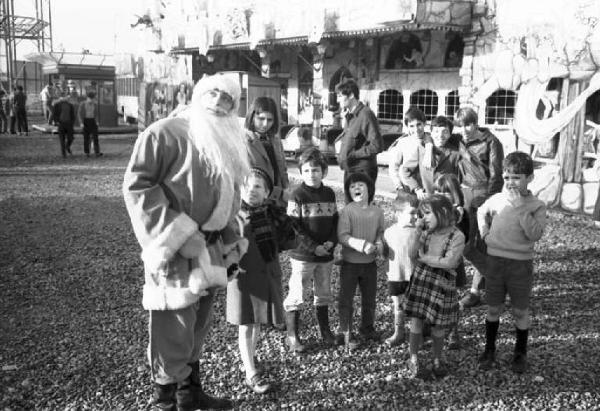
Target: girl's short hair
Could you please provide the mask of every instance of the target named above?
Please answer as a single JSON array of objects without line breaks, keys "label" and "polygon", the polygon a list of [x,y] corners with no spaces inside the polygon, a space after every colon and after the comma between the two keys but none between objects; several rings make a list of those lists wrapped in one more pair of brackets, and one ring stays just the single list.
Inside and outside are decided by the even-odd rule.
[{"label": "girl's short hair", "polygon": [[344,192],[347,204],[353,201],[350,195],[349,188],[352,183],[362,182],[367,185],[368,193],[368,201],[369,205],[373,200],[375,191],[375,185],[373,181],[367,174],[359,172],[355,172],[348,175],[344,183]]},{"label": "girl's short hair", "polygon": [[273,115],[273,124],[271,128],[266,133],[270,135],[275,135],[279,130],[279,112],[278,107],[276,103],[272,98],[268,97],[257,97],[253,102],[246,116],[245,123],[245,129],[255,132],[254,119],[255,115],[264,112],[269,113]]},{"label": "girl's short hair", "polygon": [[458,217],[458,213],[449,199],[441,194],[434,194],[421,201],[419,208],[419,212],[423,212],[426,210],[430,210],[435,216],[437,220],[437,224],[436,229],[440,229],[453,226],[455,225]]},{"label": "girl's short hair", "polygon": [[448,193],[452,198],[453,205],[464,206],[464,197],[458,177],[454,174],[441,174],[435,182],[434,189],[436,192],[443,193]]}]

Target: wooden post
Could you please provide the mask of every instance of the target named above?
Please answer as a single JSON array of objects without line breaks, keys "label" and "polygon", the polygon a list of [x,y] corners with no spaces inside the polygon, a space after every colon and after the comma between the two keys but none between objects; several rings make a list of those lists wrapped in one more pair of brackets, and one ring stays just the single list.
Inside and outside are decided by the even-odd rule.
[{"label": "wooden post", "polygon": [[[585,103],[575,117],[574,121],[575,125],[575,132],[576,142],[575,161],[573,175],[573,181],[578,183],[582,181],[583,149],[584,138],[585,122],[585,116],[586,106]],[[589,84],[588,80],[581,82],[581,90],[585,90]]]},{"label": "wooden post", "polygon": [[[576,144],[575,125],[577,116],[560,132],[560,142],[558,154],[564,183],[573,182],[575,168],[574,166],[576,154]],[[561,99],[561,110],[562,110],[575,99],[578,94],[579,96],[579,82],[572,82],[568,79],[565,79],[563,83],[563,87]]]}]

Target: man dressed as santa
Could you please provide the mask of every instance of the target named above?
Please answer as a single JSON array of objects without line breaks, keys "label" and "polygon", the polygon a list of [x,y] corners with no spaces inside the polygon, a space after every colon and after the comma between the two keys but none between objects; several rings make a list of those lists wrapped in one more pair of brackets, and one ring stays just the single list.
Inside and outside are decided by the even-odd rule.
[{"label": "man dressed as santa", "polygon": [[201,78],[194,89],[191,104],[184,114],[154,122],[138,137],[124,177],[123,194],[134,232],[141,246],[145,273],[142,305],[149,313],[149,337],[148,354],[153,382],[153,401],[157,409],[193,410],[198,409],[224,409],[233,407],[231,400],[208,396],[201,387],[199,362],[203,341],[210,327],[215,288],[226,286],[228,276],[247,248],[247,241],[237,235],[233,225],[240,203],[240,187],[249,171],[244,135],[236,116],[241,92],[237,81],[222,75]]}]

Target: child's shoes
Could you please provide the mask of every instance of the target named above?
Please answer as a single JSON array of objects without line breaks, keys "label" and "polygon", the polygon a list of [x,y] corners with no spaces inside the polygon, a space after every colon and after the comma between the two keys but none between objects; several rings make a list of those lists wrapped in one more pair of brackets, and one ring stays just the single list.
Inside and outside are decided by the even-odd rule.
[{"label": "child's shoes", "polygon": [[369,341],[379,342],[381,337],[381,335],[377,332],[373,326],[369,326],[364,329],[361,329],[360,332],[362,336],[365,340]]},{"label": "child's shoes", "polygon": [[453,328],[448,335],[448,349],[452,350],[456,350],[460,349],[461,344],[460,343],[460,335],[457,329]]},{"label": "child's shoes", "polygon": [[346,350],[351,351],[356,349],[359,347],[359,343],[355,340],[351,332],[341,332],[343,333],[337,335],[336,338],[336,342],[339,346],[343,344]]},{"label": "child's shoes", "polygon": [[489,370],[494,366],[495,360],[495,351],[489,350],[485,350],[480,356],[478,359],[479,364],[479,368],[485,371]]},{"label": "child's shoes", "polygon": [[414,360],[409,359],[407,363],[407,366],[410,378],[417,378],[419,374],[419,367],[418,360],[412,361]]},{"label": "child's shoes", "polygon": [[254,393],[259,394],[265,394],[271,390],[271,384],[266,381],[264,377],[260,374],[255,374],[251,379],[246,378],[245,381],[246,386],[250,388]]},{"label": "child's shoes", "polygon": [[446,366],[440,361],[434,361],[433,367],[432,370],[433,375],[437,378],[441,378],[445,377],[448,373],[448,370]]},{"label": "child's shoes", "polygon": [[396,331],[392,336],[388,337],[385,341],[386,344],[390,346],[397,346],[401,344],[405,341],[405,336],[404,331],[400,332]]},{"label": "child's shoes", "polygon": [[511,367],[512,371],[516,373],[521,374],[528,370],[528,366],[527,355],[524,353],[519,352],[515,352],[511,362]]}]

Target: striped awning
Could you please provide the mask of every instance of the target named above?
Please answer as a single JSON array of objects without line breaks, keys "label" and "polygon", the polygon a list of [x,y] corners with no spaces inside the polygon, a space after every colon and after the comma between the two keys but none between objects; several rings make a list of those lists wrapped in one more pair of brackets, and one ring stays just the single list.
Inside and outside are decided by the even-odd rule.
[{"label": "striped awning", "polygon": [[[352,30],[323,32],[321,39],[339,39],[380,37],[399,32],[410,31],[438,30],[445,31],[466,32],[470,27],[464,26],[443,24],[425,23],[406,23],[402,24],[398,24]],[[305,36],[299,36],[283,38],[263,39],[256,44],[256,47],[263,47],[279,45],[309,45],[309,35]],[[251,42],[241,42],[239,43],[233,43],[209,46],[209,50],[249,50],[253,48]],[[177,54],[187,54],[198,50],[198,48],[183,48],[181,49],[173,49],[170,53]]]},{"label": "striped awning", "polygon": [[470,27],[464,26],[428,23],[407,23],[403,24],[398,24],[381,27],[377,27],[361,29],[342,31],[324,32],[322,38],[326,39],[347,38],[361,38],[382,36],[398,32],[409,31],[437,30],[446,31],[452,31],[463,32],[467,31]]}]

